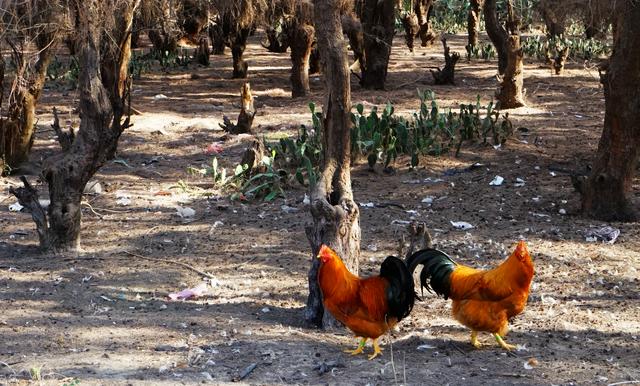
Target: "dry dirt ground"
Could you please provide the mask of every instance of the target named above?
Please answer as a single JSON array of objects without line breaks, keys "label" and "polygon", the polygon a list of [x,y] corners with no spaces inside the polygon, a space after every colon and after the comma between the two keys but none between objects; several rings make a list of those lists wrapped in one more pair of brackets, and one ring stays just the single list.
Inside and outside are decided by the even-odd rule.
[{"label": "dry dirt ground", "polygon": [[[57,257],[38,254],[35,228],[28,214],[10,212],[9,187],[19,184],[15,176],[1,181],[0,218],[0,384],[26,384],[39,377],[43,384],[189,384],[202,383],[383,385],[392,384],[458,385],[627,384],[640,381],[640,230],[637,224],[608,224],[622,231],[616,244],[588,243],[584,232],[602,223],[577,216],[578,200],[566,171],[586,168],[595,151],[603,123],[604,101],[596,70],[573,61],[564,76],[553,76],[537,62],[525,65],[528,107],[509,111],[516,127],[521,127],[502,149],[467,144],[459,157],[423,158],[419,169],[410,171],[407,159],[397,160],[395,176],[367,170],[366,161],[352,168],[355,197],[359,203],[396,203],[404,206],[361,207],[363,259],[361,275],[376,273],[383,257],[394,252],[405,227],[392,221],[416,219],[428,223],[437,246],[469,265],[483,268],[498,265],[519,238],[527,239],[537,269],[527,309],[515,319],[508,340],[521,348],[508,355],[485,335],[486,348],[471,349],[468,332],[449,316],[450,303],[429,294],[391,334],[382,338],[384,355],[374,360],[342,353],[357,342],[348,331],[321,331],[304,327],[301,317],[306,298],[310,249],[303,230],[310,216],[303,202],[304,187],[287,190],[287,199],[271,203],[230,201],[229,194],[213,190],[211,180],[190,175],[186,168],[210,164],[212,158],[203,149],[224,139],[218,126],[223,114],[236,118],[241,80],[231,80],[230,54],[212,58],[212,66],[149,72],[136,82],[134,104],[143,114],[134,117],[134,126],[123,134],[116,161],[107,163],[96,176],[104,193],[85,197],[92,207],[83,209],[82,255]],[[486,105],[495,89],[495,61],[460,61],[456,86],[433,86],[427,67],[442,65],[442,47],[420,48],[413,56],[396,37],[386,91],[365,91],[353,79],[353,101],[369,106],[393,102],[401,115],[418,108],[417,88],[435,90],[438,101],[446,107],[474,101],[479,94]],[[314,75],[311,98],[294,100],[289,97],[289,57],[266,52],[254,36],[247,52],[252,88],[257,96],[259,135],[273,138],[294,133],[300,124],[309,124],[308,100],[323,104],[322,80]],[[38,110],[40,128],[32,157],[36,160],[59,150],[49,125],[54,105],[62,111],[62,118],[77,126],[76,93],[47,89]],[[212,274],[208,294],[195,300],[171,302],[166,295],[201,283],[204,276],[178,262]],[[226,168],[237,164],[248,138],[224,140],[218,159]],[[175,213],[177,205],[194,208],[196,217],[186,223]],[[465,232],[453,229],[449,221],[467,221],[476,227]],[[449,38],[455,49],[464,53],[464,36]],[[497,174],[505,178],[503,186],[488,185]],[[640,185],[637,179],[632,193],[637,204],[640,200]],[[124,194],[131,200],[128,206],[117,204]],[[427,195],[436,198],[431,205],[421,202]],[[517,177],[525,180],[525,186],[514,186]],[[476,161],[484,166],[466,171]],[[285,204],[297,211],[282,211]]]}]

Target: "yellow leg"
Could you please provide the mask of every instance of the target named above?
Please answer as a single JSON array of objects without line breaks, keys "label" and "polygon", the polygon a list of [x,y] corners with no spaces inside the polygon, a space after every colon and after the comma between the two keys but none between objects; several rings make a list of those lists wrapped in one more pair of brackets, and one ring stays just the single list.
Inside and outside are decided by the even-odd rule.
[{"label": "yellow leg", "polygon": [[367,358],[370,360],[371,360],[378,356],[378,355],[382,354],[382,351],[377,341],[377,337],[376,339],[373,339],[373,343],[374,353]]},{"label": "yellow leg", "polygon": [[482,343],[479,342],[477,336],[478,336],[478,332],[472,330],[471,335],[471,344],[476,348],[480,348],[482,347]]},{"label": "yellow leg", "polygon": [[352,350],[346,350],[343,352],[349,353],[352,355],[356,355],[362,353],[364,349],[367,338],[362,338],[359,343],[356,349]]},{"label": "yellow leg", "polygon": [[516,346],[512,345],[506,343],[500,335],[496,333],[495,333],[493,334],[492,334],[495,338],[497,342],[502,348],[507,350],[510,351],[516,348]]}]

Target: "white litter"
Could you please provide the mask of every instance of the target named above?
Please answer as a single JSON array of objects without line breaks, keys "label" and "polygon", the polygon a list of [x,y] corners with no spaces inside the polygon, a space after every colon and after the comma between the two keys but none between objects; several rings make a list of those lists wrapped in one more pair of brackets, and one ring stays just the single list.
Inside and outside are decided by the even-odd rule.
[{"label": "white litter", "polygon": [[13,212],[17,212],[21,211],[24,207],[18,202],[15,203],[8,206],[9,211]]},{"label": "white litter", "polygon": [[453,227],[459,230],[467,230],[472,229],[475,227],[474,226],[467,222],[461,221],[458,222],[450,221]]},{"label": "white litter", "polygon": [[178,206],[177,208],[176,206],[177,215],[182,218],[191,218],[195,216],[196,212],[195,210],[189,207],[184,207]]},{"label": "white litter", "polygon": [[495,176],[493,180],[489,183],[489,185],[494,186],[499,186],[503,184],[504,180],[504,178],[498,175],[496,176]]}]

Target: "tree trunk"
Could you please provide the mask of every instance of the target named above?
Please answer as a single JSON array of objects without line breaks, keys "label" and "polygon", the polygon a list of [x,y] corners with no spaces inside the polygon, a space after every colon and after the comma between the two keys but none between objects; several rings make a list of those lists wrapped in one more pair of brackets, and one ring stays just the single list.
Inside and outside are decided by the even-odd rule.
[{"label": "tree trunk", "polygon": [[460,54],[457,52],[450,53],[450,47],[447,45],[446,38],[441,39],[444,49],[445,65],[442,69],[430,70],[434,79],[434,84],[439,85],[443,85],[447,84],[454,85],[455,83],[455,66],[460,58]]},{"label": "tree trunk", "polygon": [[496,0],[485,0],[484,7],[484,13],[487,32],[498,52],[498,71],[502,79],[500,87],[497,93],[497,98],[500,104],[500,108],[506,109],[524,106],[523,85],[523,54],[520,42],[519,21],[515,14],[512,4],[512,0],[507,0],[506,4],[507,12],[506,24],[504,26],[498,21],[499,19],[496,9]]},{"label": "tree trunk", "polygon": [[348,38],[349,44],[354,56],[354,64],[356,61],[361,68],[366,67],[366,61],[364,49],[364,33],[362,24],[355,14],[352,12],[347,12],[342,17],[342,27],[344,32]]},{"label": "tree trunk", "polygon": [[311,206],[312,222],[306,228],[306,233],[311,245],[312,253],[312,264],[308,275],[309,285],[309,294],[304,316],[307,322],[320,326],[329,326],[335,324],[330,314],[324,312],[321,293],[317,280],[319,261],[316,257],[321,245],[325,244],[331,247],[341,256],[347,267],[352,273],[357,274],[359,266],[360,240],[359,211],[353,199],[350,176],[350,116],[351,100],[348,63],[340,17],[342,0],[315,0],[315,23],[318,47],[322,54],[327,91],[327,95],[324,108],[323,129],[324,157],[319,181],[311,189]]},{"label": "tree trunk", "polygon": [[632,189],[633,177],[640,153],[640,128],[638,124],[640,120],[640,58],[640,5],[631,1],[619,1],[614,16],[614,24],[616,31],[614,38],[614,49],[605,73],[601,73],[601,81],[604,85],[605,101],[605,122],[592,171],[582,188],[582,212],[587,216],[606,221],[636,221],[639,217],[637,212],[628,196]]},{"label": "tree trunk", "polygon": [[538,6],[546,27],[548,36],[555,37],[564,35],[565,31],[565,23],[567,14],[566,11],[559,6],[556,0],[544,0]]},{"label": "tree trunk", "polygon": [[251,29],[247,27],[248,28],[240,28],[231,38],[231,46],[233,65],[233,69],[232,78],[237,79],[244,79],[247,77],[248,67],[248,63],[243,59],[243,55],[246,48],[247,39],[248,39]]},{"label": "tree trunk", "polygon": [[420,30],[420,27],[418,23],[418,19],[415,13],[408,13],[402,17],[401,21],[405,31],[405,41],[408,48],[410,52],[414,53],[414,46],[415,38],[418,34]]},{"label": "tree trunk", "polygon": [[212,45],[212,55],[223,55],[226,47],[226,42],[223,28],[221,19],[219,15],[213,20],[215,20],[209,27],[209,35]]},{"label": "tree trunk", "polygon": [[524,67],[523,60],[523,52],[520,45],[520,38],[519,34],[513,34],[508,36],[507,44],[508,54],[507,66],[502,81],[498,95],[499,108],[506,109],[521,107],[525,105],[523,93],[523,71]]},{"label": "tree trunk", "polygon": [[237,120],[237,124],[233,124],[225,115],[223,118],[223,124],[219,124],[223,130],[231,134],[237,134],[252,133],[252,125],[256,112],[254,106],[254,101],[249,83],[244,83],[241,89],[240,97],[241,101],[241,110]]},{"label": "tree trunk", "polygon": [[291,75],[292,97],[304,97],[310,94],[309,75],[309,62],[315,35],[315,31],[312,25],[294,22],[289,37],[292,64]]},{"label": "tree trunk", "polygon": [[179,30],[177,24],[175,15],[172,13],[171,0],[159,0],[158,7],[151,7],[153,14],[145,16],[145,19],[150,20],[156,20],[160,24],[159,28],[151,29],[147,32],[150,41],[152,42],[154,49],[162,55],[169,53],[176,53],[178,46],[178,40]]},{"label": "tree trunk", "polygon": [[418,35],[421,39],[421,46],[426,47],[432,44],[436,39],[436,34],[433,30],[430,19],[431,15],[433,12],[432,8],[434,0],[417,0],[414,7],[414,10],[418,19],[419,29]]},{"label": "tree trunk", "polygon": [[[23,205],[30,209],[37,226],[42,250],[54,252],[77,251],[80,245],[81,211],[81,198],[86,183],[115,150],[119,138],[123,130],[129,126],[129,118],[121,119],[128,105],[129,93],[128,63],[131,53],[130,46],[132,18],[140,0],[134,0],[120,3],[116,9],[100,9],[114,3],[94,0],[84,2],[81,8],[80,54],[81,66],[79,83],[80,97],[79,110],[81,122],[78,134],[68,133],[59,139],[64,151],[45,160],[43,174],[49,188],[50,202],[46,215],[38,202],[34,189],[25,182],[25,187],[12,191]],[[107,47],[104,40],[101,48],[101,29],[98,15],[102,12],[116,12],[116,26],[125,30],[109,31],[110,42],[116,46]],[[101,68],[112,72],[101,75]],[[58,126],[56,132],[62,133]]]},{"label": "tree trunk", "polygon": [[380,90],[384,89],[393,39],[395,32],[395,4],[394,0],[364,0],[361,19],[364,32],[364,47],[366,59],[366,65],[361,67],[362,71],[361,84],[364,88]]},{"label": "tree trunk", "polygon": [[486,32],[496,49],[498,56],[498,71],[500,75],[504,74],[507,66],[507,37],[508,33],[499,21],[496,6],[496,0],[485,0],[483,11],[485,19]]},{"label": "tree trunk", "polygon": [[479,33],[480,15],[482,3],[482,0],[471,0],[470,7],[469,7],[467,24],[468,38],[468,46],[472,48],[477,46],[479,43]]},{"label": "tree trunk", "polygon": [[[33,69],[25,57],[25,44],[16,45],[13,41],[8,40],[13,52],[12,58],[16,68],[9,100],[9,109],[7,118],[0,118],[0,176],[5,171],[12,171],[28,160],[34,139],[36,124],[35,113],[36,105],[45,84],[47,70],[50,63],[55,54],[59,38],[58,31],[47,26],[55,24],[55,20],[60,16],[51,12],[41,14],[42,20],[34,20],[34,22],[42,22],[45,26],[42,31],[36,26],[32,26],[38,52],[38,59]],[[4,81],[5,69],[5,63],[3,57],[0,61],[0,82]],[[0,104],[4,98],[4,88],[0,94]]]},{"label": "tree trunk", "polygon": [[197,63],[207,67],[210,65],[210,56],[211,52],[209,46],[209,41],[208,36],[204,35],[200,37],[195,55]]}]

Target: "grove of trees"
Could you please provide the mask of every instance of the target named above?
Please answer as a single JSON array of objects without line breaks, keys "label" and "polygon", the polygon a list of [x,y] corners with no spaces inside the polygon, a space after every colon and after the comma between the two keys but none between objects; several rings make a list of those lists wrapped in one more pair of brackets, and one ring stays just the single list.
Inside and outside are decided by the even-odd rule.
[{"label": "grove of trees", "polygon": [[[291,51],[290,94],[305,104],[310,92],[309,73],[319,70],[324,80],[325,95],[321,123],[321,153],[316,184],[309,184],[311,219],[306,231],[314,258],[322,243],[330,246],[344,258],[351,272],[358,273],[361,231],[350,173],[352,162],[351,75],[357,77],[362,88],[380,90],[388,88],[387,79],[393,37],[398,33],[397,20],[406,18],[405,28],[425,45],[434,41],[434,19],[447,8],[438,1],[348,0],[238,0],[4,0],[1,4],[3,54],[0,58],[2,116],[0,122],[0,166],[4,174],[23,175],[35,137],[37,102],[42,93],[49,65],[54,55],[64,49],[77,54],[79,63],[78,90],[79,130],[62,128],[57,119],[53,123],[61,150],[43,161],[38,170],[40,179],[46,184],[51,204],[44,210],[38,199],[38,191],[25,176],[22,186],[11,191],[32,215],[44,252],[78,251],[82,227],[81,201],[85,185],[116,152],[120,135],[129,127],[135,81],[129,72],[133,46],[146,34],[160,60],[174,54],[182,38],[198,44],[198,56],[206,66],[210,55],[218,55],[230,48],[234,79],[261,75],[252,72],[245,54],[248,39],[259,29],[265,29],[268,40],[262,45],[272,51]],[[564,34],[570,19],[584,24],[587,37],[612,35],[612,55],[600,68],[606,103],[603,132],[590,174],[576,183],[582,195],[582,214],[607,221],[634,221],[639,217],[629,197],[640,154],[640,25],[640,2],[625,0],[612,2],[572,1],[571,13],[565,2],[559,10],[555,1],[526,2],[531,9],[516,8],[514,0],[476,0],[460,12],[467,21],[469,49],[478,46],[481,18],[497,54],[496,72],[499,80],[497,99],[500,110],[526,106],[522,35],[531,13],[539,16],[550,39]],[[313,258],[309,275],[309,293],[305,319],[316,326],[331,323],[324,313],[316,277],[319,262]],[[361,72],[350,71],[349,48]]]}]

